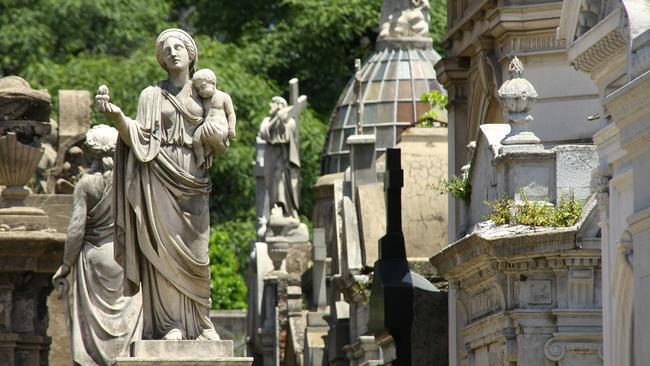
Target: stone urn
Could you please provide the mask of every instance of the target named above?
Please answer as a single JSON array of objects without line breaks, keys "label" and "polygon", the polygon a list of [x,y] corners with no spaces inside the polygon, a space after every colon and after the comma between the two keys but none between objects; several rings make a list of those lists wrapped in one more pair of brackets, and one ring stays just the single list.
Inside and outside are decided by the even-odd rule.
[{"label": "stone urn", "polygon": [[30,146],[19,143],[15,133],[8,133],[0,138],[0,185],[7,186],[1,193],[5,208],[0,208],[0,223],[5,229],[22,227],[27,230],[36,230],[46,228],[48,224],[48,218],[42,209],[31,207],[24,207],[24,199],[29,195],[30,191],[24,187],[33,175],[43,154],[43,149]]},{"label": "stone urn", "polygon": [[7,187],[1,193],[6,207],[11,207],[22,206],[29,192],[24,186],[27,184],[34,173],[43,154],[43,149],[21,144],[18,141],[15,133],[10,132],[5,136],[0,137],[0,184]]},{"label": "stone urn", "polygon": [[541,141],[533,132],[529,131],[529,124],[534,118],[528,113],[539,96],[531,83],[523,77],[524,67],[520,60],[515,56],[509,66],[510,78],[502,84],[498,91],[498,95],[503,109],[504,118],[511,126],[511,132],[500,142],[504,145],[523,144],[537,144]]},{"label": "stone urn", "polygon": [[281,236],[275,236],[267,239],[268,250],[268,254],[272,261],[275,271],[280,271],[281,269],[282,263],[286,257],[288,252],[289,246],[287,239]]},{"label": "stone urn", "polygon": [[49,115],[51,111],[51,98],[47,92],[33,89],[24,79],[16,76],[11,76],[0,79],[0,185],[6,186],[1,193],[4,208],[0,208],[0,225],[4,230],[18,228],[29,230],[38,230],[48,227],[48,218],[42,210],[30,207],[24,207],[24,199],[31,193],[25,186],[34,174],[44,151],[41,145],[41,138],[50,133],[51,126],[49,120]]}]

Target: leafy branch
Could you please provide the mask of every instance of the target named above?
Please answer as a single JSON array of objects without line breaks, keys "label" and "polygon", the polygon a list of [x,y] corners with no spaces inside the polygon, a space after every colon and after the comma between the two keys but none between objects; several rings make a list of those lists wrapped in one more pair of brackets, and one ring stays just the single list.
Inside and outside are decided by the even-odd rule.
[{"label": "leafy branch", "polygon": [[440,110],[445,110],[446,106],[448,103],[448,95],[435,90],[423,94],[420,98],[421,102],[429,103],[431,109],[418,117],[418,126],[423,127],[446,127],[448,123],[440,121]]}]

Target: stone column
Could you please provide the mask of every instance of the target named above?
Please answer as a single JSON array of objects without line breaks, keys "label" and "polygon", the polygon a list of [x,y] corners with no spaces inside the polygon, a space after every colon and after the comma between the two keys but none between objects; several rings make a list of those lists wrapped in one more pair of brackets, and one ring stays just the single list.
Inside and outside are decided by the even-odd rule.
[{"label": "stone column", "polygon": [[262,342],[263,362],[263,366],[279,366],[279,347],[278,320],[277,297],[277,292],[279,280],[277,276],[269,275],[264,280],[264,290],[262,312],[263,310],[262,321],[262,326],[258,331]]},{"label": "stone column", "polygon": [[346,141],[350,148],[350,166],[352,194],[352,199],[356,202],[357,191],[356,187],[363,184],[369,184],[377,182],[377,175],[375,165],[375,145],[376,139],[375,135],[351,135]]}]

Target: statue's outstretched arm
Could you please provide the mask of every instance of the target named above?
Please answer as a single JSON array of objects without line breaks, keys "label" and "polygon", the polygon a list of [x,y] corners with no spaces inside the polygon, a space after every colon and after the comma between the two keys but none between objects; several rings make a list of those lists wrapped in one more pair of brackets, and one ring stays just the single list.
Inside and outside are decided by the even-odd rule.
[{"label": "statue's outstretched arm", "polygon": [[124,114],[121,108],[110,102],[110,98],[108,89],[105,85],[101,85],[98,90],[97,94],[95,98],[98,106],[98,110],[109,117],[113,122],[120,136],[125,143],[130,146],[129,118]]}]

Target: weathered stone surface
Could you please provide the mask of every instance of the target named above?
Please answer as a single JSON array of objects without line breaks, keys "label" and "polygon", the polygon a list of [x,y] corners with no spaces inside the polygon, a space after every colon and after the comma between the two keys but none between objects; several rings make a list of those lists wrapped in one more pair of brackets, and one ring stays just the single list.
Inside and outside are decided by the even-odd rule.
[{"label": "weathered stone surface", "polygon": [[29,207],[33,207],[41,209],[45,212],[48,217],[49,221],[48,227],[55,230],[60,233],[65,233],[71,217],[72,209],[72,195],[56,194],[35,194],[28,196],[25,200],[25,205]]},{"label": "weathered stone surface", "polygon": [[155,357],[150,357],[146,358],[140,357],[134,357],[130,358],[118,358],[113,364],[113,366],[197,366],[250,366],[253,361],[253,357],[179,357],[175,358]]},{"label": "weathered stone surface", "polygon": [[64,234],[41,231],[5,231],[0,233],[0,313],[0,364],[23,366],[41,365],[47,363],[50,340],[46,335],[48,324],[48,317],[46,303],[47,297],[53,288],[50,279],[63,255]]},{"label": "weathered stone surface", "polygon": [[86,90],[59,90],[59,111],[58,116],[59,132],[59,144],[63,144],[68,138],[85,133],[91,127],[92,101],[90,92]]},{"label": "weathered stone surface", "polygon": [[404,178],[402,221],[408,257],[428,257],[447,245],[447,196],[441,194],[435,190],[441,180],[447,178],[447,128],[409,128],[402,135],[402,140],[396,147],[401,149]]},{"label": "weathered stone surface", "polygon": [[564,145],[556,147],[556,177],[557,181],[556,186],[557,190],[556,197],[568,197],[574,194],[576,199],[584,200],[590,197],[592,193],[590,184],[592,170],[597,167],[598,163],[597,148],[592,145]]},{"label": "weathered stone surface", "polygon": [[0,79],[0,120],[20,120],[49,121],[49,116],[52,108],[50,95],[45,91],[32,89],[28,82],[17,76],[8,76]]},{"label": "weathered stone surface", "polygon": [[378,184],[362,185],[358,187],[358,195],[357,206],[360,231],[360,235],[362,239],[362,253],[363,265],[368,267],[373,266],[378,257],[378,242],[385,231],[385,202],[383,188],[383,184],[377,183]]},{"label": "weathered stone surface", "polygon": [[130,355],[133,357],[172,357],[202,356],[207,357],[233,357],[233,340],[212,341],[172,340],[139,340],[132,343]]},{"label": "weathered stone surface", "polygon": [[117,358],[113,365],[118,366],[161,365],[165,366],[169,365],[196,366],[248,366],[252,364],[253,359],[248,357],[233,357],[233,342],[229,340],[219,341],[202,341],[182,340],[178,341],[164,340],[143,340],[135,341],[131,346],[131,356]]},{"label": "weathered stone surface", "polygon": [[48,321],[47,336],[51,338],[50,348],[48,358],[49,365],[73,365],[71,351],[71,341],[69,336],[65,318],[64,306],[63,299],[59,299],[56,291],[54,291],[47,297]]}]

